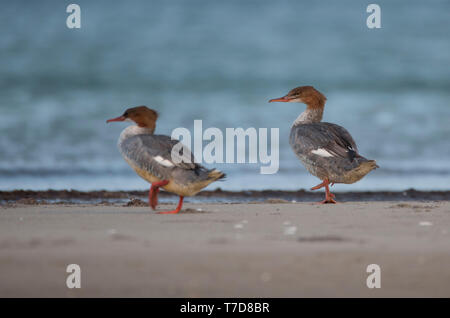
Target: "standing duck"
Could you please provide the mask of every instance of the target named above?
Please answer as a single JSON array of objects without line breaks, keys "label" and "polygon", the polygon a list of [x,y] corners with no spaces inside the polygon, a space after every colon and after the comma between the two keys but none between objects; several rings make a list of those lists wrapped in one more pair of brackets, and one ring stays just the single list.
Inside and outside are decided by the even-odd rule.
[{"label": "standing duck", "polygon": [[[137,123],[124,129],[120,135],[118,142],[118,146],[122,155],[127,162],[136,172],[140,176],[151,184],[149,192],[149,204],[154,210],[157,205],[159,188],[161,187],[167,191],[179,195],[179,202],[177,207],[174,211],[158,212],[161,214],[173,214],[177,213],[181,210],[184,196],[194,196],[202,189],[214,181],[224,178],[225,174],[215,169],[209,170],[196,163],[189,149],[182,147],[181,150],[190,153],[184,155],[172,150],[180,141],[172,140],[169,136],[161,135],[155,135],[154,132],[158,116],[157,112],[144,106],[140,106],[127,109],[122,116],[107,120],[107,122],[132,121]],[[182,158],[188,158],[188,160],[182,160]]]},{"label": "standing duck", "polygon": [[378,168],[375,160],[368,160],[359,154],[356,144],[348,131],[344,128],[336,124],[321,122],[325,105],[326,97],[312,86],[304,86],[292,89],[288,94],[283,97],[269,100],[269,102],[299,102],[307,105],[306,109],[294,122],[290,134],[290,144],[293,150],[310,173],[322,180],[322,183],[310,189],[314,190],[325,187],[325,200],[320,203],[337,203],[334,199],[334,195],[329,192],[329,184],[342,183],[350,184],[358,181],[372,170]]}]

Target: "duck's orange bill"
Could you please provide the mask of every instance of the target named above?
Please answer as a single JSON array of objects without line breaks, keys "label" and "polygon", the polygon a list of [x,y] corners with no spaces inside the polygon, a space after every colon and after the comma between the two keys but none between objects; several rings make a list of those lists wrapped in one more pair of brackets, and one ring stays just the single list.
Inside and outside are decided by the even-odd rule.
[{"label": "duck's orange bill", "polygon": [[119,116],[119,117],[107,120],[106,123],[113,122],[125,121],[127,119],[123,116]]},{"label": "duck's orange bill", "polygon": [[269,103],[272,102],[288,102],[290,99],[285,96],[283,97],[274,99],[270,99],[269,102]]}]

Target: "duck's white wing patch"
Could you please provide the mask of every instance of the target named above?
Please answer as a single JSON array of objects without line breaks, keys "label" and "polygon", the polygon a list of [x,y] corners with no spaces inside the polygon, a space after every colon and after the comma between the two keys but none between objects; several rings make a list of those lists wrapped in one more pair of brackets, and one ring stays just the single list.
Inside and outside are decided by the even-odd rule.
[{"label": "duck's white wing patch", "polygon": [[160,156],[156,156],[155,158],[154,156],[154,160],[158,163],[166,167],[172,167],[175,165],[172,162]]},{"label": "duck's white wing patch", "polygon": [[325,149],[323,148],[317,148],[319,149],[312,150],[311,153],[318,155],[322,157],[333,157],[333,154],[332,154]]}]

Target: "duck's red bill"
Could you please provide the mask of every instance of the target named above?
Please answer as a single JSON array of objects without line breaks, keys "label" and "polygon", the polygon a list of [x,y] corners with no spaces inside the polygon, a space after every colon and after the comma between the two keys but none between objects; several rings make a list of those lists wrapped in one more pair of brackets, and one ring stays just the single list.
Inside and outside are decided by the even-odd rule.
[{"label": "duck's red bill", "polygon": [[113,122],[125,121],[127,119],[123,116],[119,116],[119,117],[107,120],[106,123]]},{"label": "duck's red bill", "polygon": [[289,102],[289,98],[288,98],[284,96],[284,97],[272,99],[269,100],[269,104],[271,102]]}]

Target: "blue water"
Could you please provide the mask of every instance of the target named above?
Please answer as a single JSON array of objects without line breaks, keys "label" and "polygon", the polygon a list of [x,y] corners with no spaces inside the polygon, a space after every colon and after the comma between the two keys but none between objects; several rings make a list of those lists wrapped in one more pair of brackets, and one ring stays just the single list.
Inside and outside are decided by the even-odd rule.
[{"label": "blue water", "polygon": [[370,30],[365,25],[367,1],[260,1],[163,0],[157,1],[75,1],[82,9],[82,28],[77,30],[67,29],[65,1],[0,1],[0,190],[36,189],[143,189],[147,186],[122,159],[116,147],[116,141],[125,124],[105,124],[105,120],[119,115],[128,107],[145,104],[161,112],[157,127],[157,133],[170,134],[175,127],[193,128],[193,119],[202,119],[204,127],[280,128],[280,171],[274,175],[259,175],[259,165],[215,164],[229,176],[226,181],[211,185],[208,189],[289,189],[308,188],[320,182],[307,173],[290,149],[288,139],[291,123],[304,108],[303,104],[268,104],[267,99],[281,96],[294,86],[313,85],[328,97],[324,120],[343,125],[352,133],[363,155],[376,160],[381,167],[356,184],[335,186],[338,191],[357,190],[449,189],[450,173],[450,1],[377,1],[382,10],[382,29]]}]

